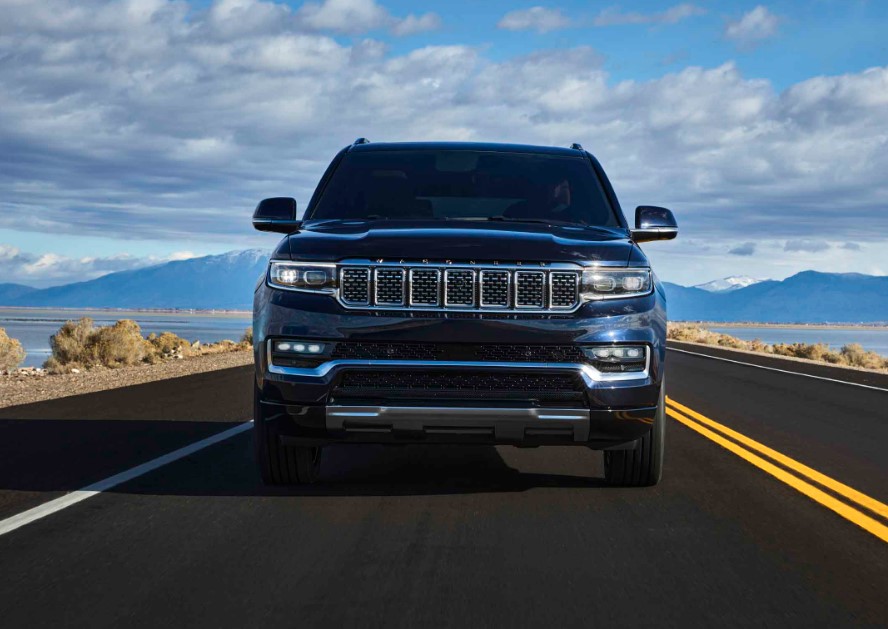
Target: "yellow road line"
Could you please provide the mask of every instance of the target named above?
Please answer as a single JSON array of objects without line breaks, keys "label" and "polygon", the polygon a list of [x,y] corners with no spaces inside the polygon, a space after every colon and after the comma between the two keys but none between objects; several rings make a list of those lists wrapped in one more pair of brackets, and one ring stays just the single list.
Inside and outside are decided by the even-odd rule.
[{"label": "yellow road line", "polygon": [[882,517],[888,519],[888,505],[881,502],[811,468],[715,421],[667,397],[667,403],[687,416],[724,434],[741,443],[749,448],[762,454],[827,488]]},{"label": "yellow road line", "polygon": [[853,523],[874,535],[883,541],[888,543],[888,528],[873,518],[842,502],[807,482],[800,479],[753,453],[748,451],[740,446],[671,408],[667,408],[666,413],[689,428],[709,439],[774,477],[836,513],[845,519]]}]

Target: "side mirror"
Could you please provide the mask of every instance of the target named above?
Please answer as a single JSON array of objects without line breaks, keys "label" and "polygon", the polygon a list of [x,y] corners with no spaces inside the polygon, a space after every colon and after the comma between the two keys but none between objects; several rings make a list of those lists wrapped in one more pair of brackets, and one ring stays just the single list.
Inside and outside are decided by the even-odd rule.
[{"label": "side mirror", "polygon": [[673,239],[677,236],[678,230],[677,224],[672,212],[668,209],[655,206],[637,206],[635,220],[636,225],[635,229],[630,229],[630,233],[633,240],[638,243],[659,240],[668,240]]},{"label": "side mirror", "polygon": [[284,233],[288,234],[299,229],[303,222],[297,219],[297,205],[295,199],[286,197],[276,197],[262,200],[257,206],[253,214],[252,222],[255,229],[260,231]]}]

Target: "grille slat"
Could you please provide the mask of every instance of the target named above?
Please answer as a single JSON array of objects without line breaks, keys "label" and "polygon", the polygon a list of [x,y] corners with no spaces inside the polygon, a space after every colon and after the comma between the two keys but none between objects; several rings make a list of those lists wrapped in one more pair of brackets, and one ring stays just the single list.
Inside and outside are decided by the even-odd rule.
[{"label": "grille slat", "polygon": [[481,272],[481,299],[480,304],[482,308],[487,307],[492,307],[507,308],[510,303],[510,297],[511,275],[509,271],[485,270]]},{"label": "grille slat", "polygon": [[349,304],[362,305],[369,304],[369,298],[370,294],[369,287],[370,270],[366,268],[344,268],[341,273],[341,299]]},{"label": "grille slat", "polygon": [[438,306],[440,302],[440,271],[433,269],[412,269],[410,272],[410,301],[411,305],[426,306]]},{"label": "grille slat", "polygon": [[570,273],[552,272],[549,277],[550,287],[550,306],[553,308],[572,308],[576,303],[578,295],[578,276],[574,273]]},{"label": "grille slat", "polygon": [[405,271],[401,269],[378,268],[375,272],[375,300],[377,305],[383,305],[387,306],[396,305],[403,305],[405,293],[404,286]]},{"label": "grille slat", "polygon": [[516,285],[515,294],[515,303],[517,308],[524,308],[543,309],[545,306],[545,273],[538,271],[517,271],[515,274],[515,281]]},{"label": "grille slat", "polygon": [[581,270],[573,265],[563,264],[544,269],[526,269],[519,266],[493,267],[441,264],[412,265],[408,263],[394,264],[380,262],[363,265],[345,266],[340,271],[339,299],[342,305],[351,308],[407,309],[422,310],[463,311],[465,317],[470,312],[572,312],[580,306],[579,294]]},{"label": "grille slat", "polygon": [[445,305],[453,307],[475,307],[475,270],[457,270],[449,269],[445,271]]}]

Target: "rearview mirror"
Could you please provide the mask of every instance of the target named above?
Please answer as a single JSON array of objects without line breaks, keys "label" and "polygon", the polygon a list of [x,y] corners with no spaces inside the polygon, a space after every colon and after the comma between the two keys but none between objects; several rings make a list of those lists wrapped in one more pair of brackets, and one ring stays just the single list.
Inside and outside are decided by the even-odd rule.
[{"label": "rearview mirror", "polygon": [[635,228],[630,230],[631,237],[637,243],[658,240],[667,240],[674,239],[678,232],[677,224],[672,212],[668,209],[656,206],[638,206],[636,209]]},{"label": "rearview mirror", "polygon": [[260,231],[286,233],[290,233],[299,229],[302,223],[297,217],[297,205],[295,199],[287,197],[276,197],[262,200],[255,209],[252,220],[254,228]]}]

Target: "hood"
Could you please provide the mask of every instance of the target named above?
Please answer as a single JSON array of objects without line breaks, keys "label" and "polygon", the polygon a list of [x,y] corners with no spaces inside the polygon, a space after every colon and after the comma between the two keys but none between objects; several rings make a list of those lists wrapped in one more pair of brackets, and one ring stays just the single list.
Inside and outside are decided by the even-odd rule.
[{"label": "hood", "polygon": [[491,223],[469,224],[462,222],[386,221],[322,221],[306,223],[300,231],[287,237],[291,259],[334,261],[349,259],[378,259],[493,262],[605,262],[626,264],[635,251],[635,258],[639,253],[622,228],[592,228],[551,226],[533,223]]}]

